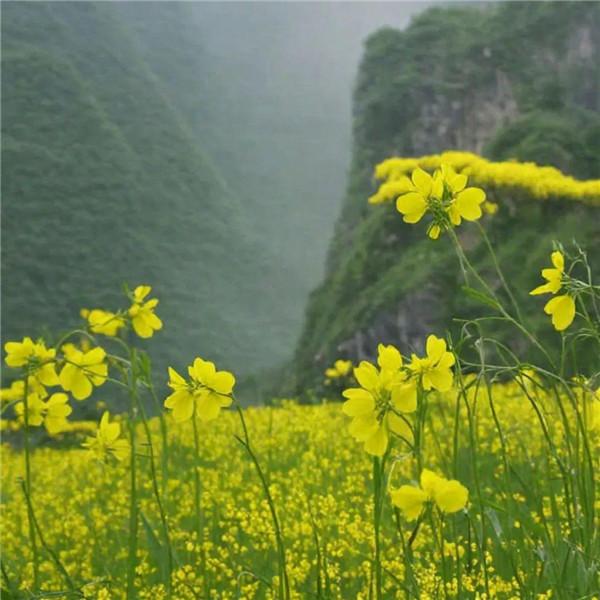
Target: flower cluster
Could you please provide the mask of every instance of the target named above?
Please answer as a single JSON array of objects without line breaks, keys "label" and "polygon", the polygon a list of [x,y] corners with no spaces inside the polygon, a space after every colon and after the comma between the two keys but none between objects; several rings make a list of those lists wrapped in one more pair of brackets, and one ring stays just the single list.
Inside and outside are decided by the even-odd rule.
[{"label": "flower cluster", "polygon": [[[15,413],[19,421],[30,426],[45,426],[49,433],[56,434],[67,426],[66,417],[73,411],[68,404],[68,396],[63,393],[53,393],[50,397],[46,387],[60,386],[65,392],[69,392],[77,400],[83,400],[91,396],[94,388],[102,385],[108,380],[108,356],[101,346],[92,346],[93,336],[83,337],[79,346],[69,342],[59,342],[56,348],[48,348],[42,339],[35,341],[30,337],[25,337],[20,341],[10,341],[5,344],[5,363],[9,367],[21,370],[22,377],[13,381],[10,387],[2,389],[0,396],[3,402],[13,402]],[[87,323],[90,333],[114,337],[130,322],[134,330],[141,337],[149,337],[163,325],[154,312],[159,300],[146,298],[151,291],[150,286],[139,286],[133,291],[131,307],[125,312],[113,312],[101,309],[82,309],[80,313]],[[63,340],[75,334],[71,333]]]},{"label": "flower cluster", "polygon": [[413,353],[410,363],[405,366],[401,353],[393,346],[380,344],[378,348],[378,367],[367,361],[363,361],[354,370],[354,375],[360,387],[345,389],[342,395],[347,399],[343,406],[343,412],[352,418],[349,430],[353,437],[364,444],[365,451],[376,456],[384,455],[388,447],[390,434],[395,436],[411,444],[413,440],[413,429],[406,415],[414,412],[417,407],[418,386],[427,391],[434,389],[445,392],[452,386],[453,376],[451,368],[454,363],[454,355],[448,351],[444,340],[430,334],[426,344],[426,356],[421,358]]},{"label": "flower cluster", "polygon": [[189,379],[187,380],[169,366],[169,373],[170,379],[168,384],[174,392],[164,401],[165,407],[171,409],[174,420],[178,422],[189,420],[195,414],[203,421],[210,421],[217,418],[221,409],[231,405],[235,378],[232,373],[225,371],[217,371],[214,363],[197,357],[188,368]]},{"label": "flower cluster", "polygon": [[559,291],[563,290],[566,282],[564,257],[561,251],[554,251],[551,256],[551,261],[554,268],[544,268],[541,273],[546,283],[537,287],[529,293],[532,295],[549,294],[555,295],[546,304],[544,308],[545,313],[551,316],[552,323],[556,330],[560,331],[564,330],[570,326],[574,319],[576,310],[575,301],[572,295],[567,292],[556,296]]},{"label": "flower cluster", "polygon": [[325,377],[329,380],[333,380],[342,378],[348,376],[352,370],[353,366],[352,361],[348,360],[342,360],[340,359],[335,361],[333,365],[325,370]]},{"label": "flower cluster", "polygon": [[136,287],[130,296],[131,306],[125,311],[114,312],[98,308],[92,309],[82,309],[80,314],[86,320],[90,333],[100,334],[110,337],[114,337],[130,323],[136,334],[142,338],[151,338],[154,333],[162,328],[162,322],[155,312],[160,300],[155,298],[147,299],[152,290],[151,286],[141,285]]},{"label": "flower cluster", "polygon": [[431,215],[431,221],[427,231],[430,238],[437,239],[442,232],[459,225],[463,219],[470,221],[478,220],[483,215],[481,206],[485,200],[485,194],[482,189],[474,187],[466,187],[468,179],[465,174],[457,174],[451,166],[444,164],[432,175],[419,168],[414,170],[410,182],[405,183],[409,190],[398,197],[396,204],[396,208],[403,216],[404,221],[408,223],[418,223],[427,212]]},{"label": "flower cluster", "polygon": [[423,469],[420,476],[420,486],[404,485],[397,489],[390,492],[392,503],[400,509],[407,520],[414,520],[420,516],[426,503],[433,502],[443,513],[452,513],[460,511],[466,507],[468,500],[468,489],[456,480],[449,480],[427,469]]},{"label": "flower cluster", "polygon": [[494,162],[468,152],[449,151],[438,155],[423,156],[418,158],[390,158],[377,165],[375,169],[375,177],[383,182],[376,193],[368,199],[373,204],[388,202],[408,191],[406,174],[418,168],[433,172],[445,164],[469,177],[476,185],[488,188],[507,188],[511,190],[522,190],[535,199],[561,198],[578,201],[593,205],[600,206],[600,180],[580,181],[564,174],[554,167],[540,166],[534,163],[524,163],[512,161]]}]

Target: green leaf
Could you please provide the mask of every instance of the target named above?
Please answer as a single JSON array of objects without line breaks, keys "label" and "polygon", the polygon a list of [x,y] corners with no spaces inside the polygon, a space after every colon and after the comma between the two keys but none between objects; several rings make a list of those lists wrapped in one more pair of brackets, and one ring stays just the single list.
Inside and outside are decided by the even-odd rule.
[{"label": "green leaf", "polygon": [[480,303],[490,307],[498,311],[500,308],[499,304],[491,297],[468,286],[461,286],[462,291],[468,296],[474,300]]}]

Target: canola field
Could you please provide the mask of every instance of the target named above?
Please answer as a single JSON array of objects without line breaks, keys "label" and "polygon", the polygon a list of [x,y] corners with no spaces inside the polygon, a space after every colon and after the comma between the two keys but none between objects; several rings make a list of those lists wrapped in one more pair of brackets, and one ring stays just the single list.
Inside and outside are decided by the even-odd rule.
[{"label": "canola field", "polygon": [[[125,306],[82,309],[80,326],[58,337],[6,341],[4,361],[13,378],[2,391],[1,502],[1,598],[178,599],[467,599],[599,600],[600,596],[600,369],[600,288],[593,278],[595,265],[575,242],[557,240],[528,299],[537,304],[549,330],[558,339],[559,354],[545,347],[528,327],[482,226],[476,228],[496,270],[492,283],[474,268],[461,234],[485,213],[492,218],[503,206],[488,200],[482,180],[496,176],[496,187],[538,189],[539,200],[572,193],[575,198],[595,205],[598,182],[578,182],[532,165],[481,162],[472,155],[452,154],[418,159],[391,159],[375,171],[382,181],[375,210],[397,210],[406,226],[416,226],[435,243],[448,243],[460,264],[468,297],[479,302],[486,312],[463,322],[459,336],[433,331],[411,349],[379,344],[367,361],[341,357],[324,372],[327,390],[316,405],[302,405],[296,400],[274,400],[269,406],[242,407],[235,396],[236,376],[203,357],[191,357],[186,372],[168,368],[169,394],[159,398],[148,355],[137,346],[138,339],[161,337],[160,305],[148,284],[125,290]],[[99,422],[74,421],[75,403],[97,402]],[[488,322],[501,323],[519,343],[514,348],[485,334]],[[100,405],[117,388],[123,398],[121,414],[112,415]],[[539,364],[518,357],[517,347],[535,348]],[[593,370],[578,371],[578,358],[586,352]]]},{"label": "canola field", "polygon": [[[558,586],[575,598],[598,575],[585,570],[584,513],[570,515],[570,492],[579,495],[578,486],[564,487],[543,431],[544,424],[559,457],[568,450],[557,401],[525,375],[521,380],[476,391],[473,385],[464,397],[455,390],[432,397],[426,421],[428,443],[422,459],[433,471],[455,475],[470,490],[469,508],[446,519],[443,539],[425,519],[411,544],[409,571],[404,554],[415,524],[398,515],[389,499],[383,505],[382,557],[384,598],[406,598],[406,584],[421,598],[444,598],[443,581],[449,582],[448,597],[492,598],[553,597],[548,591]],[[248,429],[265,470],[280,517],[293,598],[369,598],[373,533],[372,463],[369,456],[346,431],[348,420],[337,403],[303,407],[289,401],[276,408],[247,408]],[[176,560],[173,576],[173,593],[175,598],[273,598],[276,547],[268,506],[252,466],[234,435],[241,432],[236,414],[228,412],[200,431],[203,541],[199,541],[194,520],[194,482],[195,456],[192,425],[168,421],[169,463],[159,474]],[[124,598],[129,494],[128,463],[101,465],[85,449],[42,448],[33,452],[36,517],[44,526],[43,534],[75,582],[90,582],[81,589],[88,598]],[[28,547],[27,510],[14,475],[21,472],[22,453],[3,448],[3,564],[11,580],[27,590],[31,585],[31,551]],[[165,598],[161,569],[164,553],[160,545],[159,520],[148,475],[140,492],[141,530],[136,583],[139,598]],[[389,455],[391,490],[413,481],[414,465],[409,454],[397,450]],[[63,590],[65,581],[47,554],[39,565],[45,589]],[[600,434],[599,399],[594,413],[588,413],[590,440],[597,444]],[[599,469],[600,456],[596,451],[590,468]],[[159,421],[151,421],[152,433],[159,437]],[[149,469],[142,457],[140,468]]]}]

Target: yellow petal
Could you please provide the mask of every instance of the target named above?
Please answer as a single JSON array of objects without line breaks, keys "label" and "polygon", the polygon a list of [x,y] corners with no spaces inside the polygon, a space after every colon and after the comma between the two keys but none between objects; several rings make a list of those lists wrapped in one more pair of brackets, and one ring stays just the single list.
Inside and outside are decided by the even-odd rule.
[{"label": "yellow petal", "polygon": [[178,422],[183,422],[188,420],[192,417],[194,410],[194,397],[188,393],[179,395],[176,402],[173,406],[172,414],[175,421]]},{"label": "yellow petal", "polygon": [[447,480],[428,469],[423,469],[420,478],[420,484],[423,490],[431,497],[433,497],[435,490]]},{"label": "yellow petal", "polygon": [[349,426],[349,432],[357,441],[365,441],[373,435],[377,431],[379,424],[373,412],[371,414],[364,416],[354,418]]},{"label": "yellow petal", "polygon": [[444,339],[438,338],[434,335],[429,335],[426,342],[426,352],[428,357],[433,363],[437,362],[446,351],[446,343]]},{"label": "yellow petal", "polygon": [[457,209],[461,217],[469,221],[473,221],[479,219],[482,215],[480,204],[485,201],[485,195],[484,191],[478,188],[466,188],[457,195],[456,202]]},{"label": "yellow petal", "polygon": [[389,413],[387,417],[387,425],[390,431],[399,437],[405,440],[411,445],[414,441],[414,436],[411,428],[405,419],[393,413]]},{"label": "yellow petal", "polygon": [[393,405],[399,412],[410,413],[415,411],[417,407],[417,387],[415,379],[408,382],[399,384],[392,388],[391,397],[391,401]]},{"label": "yellow petal", "polygon": [[354,376],[360,385],[367,390],[373,391],[377,388],[379,381],[379,374],[375,366],[367,361],[361,361],[358,367],[354,368]]},{"label": "yellow petal", "polygon": [[574,320],[576,308],[574,299],[568,295],[561,295],[553,298],[544,306],[544,311],[552,317],[552,323],[557,331],[562,331],[569,327]]},{"label": "yellow petal", "polygon": [[564,272],[564,258],[563,254],[559,251],[554,251],[551,255],[551,261],[554,266],[560,273]]},{"label": "yellow petal", "polygon": [[411,178],[414,185],[421,194],[426,197],[431,193],[433,182],[431,175],[418,167],[413,171]]},{"label": "yellow petal", "polygon": [[400,352],[392,345],[378,344],[378,363],[381,368],[393,371],[401,369],[402,364],[402,358]]},{"label": "yellow petal", "polygon": [[407,485],[403,485],[398,489],[391,492],[392,503],[400,509],[407,520],[414,520],[419,516],[423,509],[424,504],[428,499],[427,493],[416,487]]},{"label": "yellow petal", "polygon": [[376,456],[383,456],[387,450],[388,442],[388,434],[386,428],[380,425],[372,435],[367,438],[364,445],[365,451],[370,454]]},{"label": "yellow petal", "polygon": [[435,367],[428,372],[427,375],[432,386],[437,390],[441,392],[445,392],[451,389],[453,381],[453,374],[451,370],[446,368]]},{"label": "yellow petal", "polygon": [[467,488],[455,480],[449,480],[442,483],[434,489],[434,499],[440,510],[446,513],[453,513],[465,508],[468,500],[468,492]]},{"label": "yellow petal", "polygon": [[221,394],[231,394],[235,383],[235,378],[232,373],[225,371],[218,371],[214,376],[210,384],[210,387],[217,392]]},{"label": "yellow petal", "polygon": [[364,389],[360,388],[351,388],[343,391],[343,396],[349,399],[342,405],[342,411],[349,416],[354,417],[366,415],[373,412],[375,405],[374,399],[371,393]]},{"label": "yellow petal", "polygon": [[198,398],[197,411],[198,417],[205,422],[211,421],[217,418],[221,409],[221,403],[218,394],[210,393],[205,393]]},{"label": "yellow petal", "polygon": [[423,216],[427,209],[427,204],[425,199],[419,192],[410,192],[399,197],[396,202],[396,207],[398,211],[404,215],[403,220],[408,223],[417,223]]}]

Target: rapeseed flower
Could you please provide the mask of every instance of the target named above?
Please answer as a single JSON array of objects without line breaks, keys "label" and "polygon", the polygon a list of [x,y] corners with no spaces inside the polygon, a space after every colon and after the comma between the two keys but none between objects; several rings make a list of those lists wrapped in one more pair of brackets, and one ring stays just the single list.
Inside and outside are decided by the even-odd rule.
[{"label": "rapeseed flower", "polygon": [[420,379],[423,389],[427,391],[434,389],[441,392],[447,391],[452,387],[453,379],[453,374],[451,368],[455,362],[455,358],[453,354],[447,351],[445,339],[437,338],[434,334],[427,337],[426,346],[426,357],[420,358],[414,354],[412,354],[409,368],[412,373]]},{"label": "rapeseed flower", "polygon": [[142,285],[135,288],[133,295],[133,303],[129,309],[128,314],[131,319],[132,326],[137,335],[142,338],[149,338],[153,336],[154,332],[160,330],[163,325],[161,321],[154,311],[159,302],[157,298],[145,300],[152,288],[149,286]]},{"label": "rapeseed flower", "polygon": [[428,211],[432,215],[432,221],[428,229],[428,235],[433,239],[437,239],[441,233],[451,227],[460,225],[463,219],[470,221],[478,220],[482,215],[481,205],[485,200],[485,194],[482,189],[473,187],[466,188],[468,179],[466,175],[456,173],[453,168],[448,165],[442,164],[439,170],[435,171],[433,176],[419,167],[414,170],[411,177],[412,189],[406,193],[399,196],[396,202],[396,208],[403,216],[404,221],[411,224],[419,222]]},{"label": "rapeseed flower", "polygon": [[164,401],[165,408],[172,409],[174,421],[181,422],[191,419],[195,411],[201,421],[210,421],[217,418],[221,409],[231,406],[235,378],[232,373],[225,371],[217,371],[214,363],[197,358],[188,368],[189,380],[187,380],[169,366],[169,373],[170,379],[168,384],[174,392]]},{"label": "rapeseed flower", "polygon": [[81,315],[88,323],[89,328],[92,333],[105,335],[112,337],[116,336],[121,329],[125,326],[125,320],[118,314],[100,309],[94,309],[90,310],[86,309],[82,309],[80,312]]},{"label": "rapeseed flower", "polygon": [[82,445],[95,455],[98,460],[105,461],[110,455],[120,461],[125,459],[129,455],[130,447],[126,439],[120,438],[121,430],[120,424],[116,422],[110,422],[110,415],[108,411],[105,411],[102,416],[95,437],[87,436]]},{"label": "rapeseed flower", "polygon": [[[544,312],[551,316],[552,323],[557,331],[562,331],[569,327],[574,320],[576,308],[574,299],[568,292],[554,297],[547,302],[544,308]],[[551,260],[553,268],[544,268],[541,273],[546,283],[539,286],[530,292],[531,295],[537,295],[550,293],[556,294],[565,286],[565,265],[563,253],[559,251],[554,251],[551,256]]]},{"label": "rapeseed flower", "polygon": [[456,480],[449,480],[427,469],[423,469],[420,478],[420,487],[409,485],[404,485],[397,489],[390,492],[393,504],[401,510],[408,521],[418,518],[427,502],[433,501],[442,512],[447,513],[457,512],[465,508],[468,500],[468,489]]},{"label": "rapeseed flower", "polygon": [[[68,398],[67,394],[61,393],[54,393],[46,402],[36,393],[28,394],[27,402],[28,422],[30,426],[45,426],[49,434],[54,434],[63,430],[66,424],[66,417],[71,414],[72,409],[68,404]],[[25,423],[25,408],[24,401],[19,401],[14,408],[18,418],[21,423]]]},{"label": "rapeseed flower", "polygon": [[17,368],[24,367],[29,374],[35,377],[38,382],[43,385],[48,386],[58,385],[58,378],[56,372],[56,351],[52,348],[48,349],[42,340],[35,342],[29,337],[24,337],[22,342],[7,342],[5,345],[6,354],[5,361],[7,366]]},{"label": "rapeseed flower", "polygon": [[336,360],[332,366],[325,370],[325,376],[329,379],[338,379],[347,376],[351,372],[352,368],[352,361],[348,360]]},{"label": "rapeseed flower", "polygon": [[70,391],[77,400],[83,400],[90,396],[93,390],[93,386],[97,387],[105,383],[108,375],[108,366],[106,362],[106,352],[100,346],[86,352],[81,351],[71,344],[66,344],[62,347],[65,357],[65,364],[60,372],[59,379],[60,384],[65,391]]},{"label": "rapeseed flower", "polygon": [[361,387],[345,389],[342,395],[347,399],[342,408],[343,412],[352,418],[349,428],[350,433],[356,440],[363,442],[366,452],[375,456],[382,456],[388,448],[389,432],[411,443],[413,438],[412,429],[403,415],[414,412],[417,406],[417,397],[416,382],[410,379],[406,370],[402,370],[403,362],[400,352],[393,346],[380,344],[378,348],[378,367],[367,361],[363,361],[354,370],[354,376]]},{"label": "rapeseed flower", "polygon": [[469,152],[448,151],[437,155],[432,155],[415,158],[389,158],[375,166],[375,177],[383,181],[376,193],[369,198],[369,202],[373,204],[383,203],[397,198],[399,194],[409,190],[406,174],[418,168],[434,171],[443,165],[447,165],[469,176],[470,180],[479,186],[492,187],[499,189],[505,188],[510,191],[521,190],[536,199],[563,198],[569,201],[577,201],[596,206],[600,206],[600,179],[580,181],[563,173],[555,167],[513,161],[493,162]]}]

